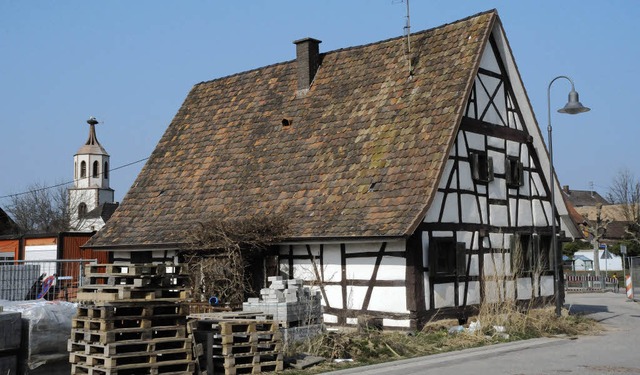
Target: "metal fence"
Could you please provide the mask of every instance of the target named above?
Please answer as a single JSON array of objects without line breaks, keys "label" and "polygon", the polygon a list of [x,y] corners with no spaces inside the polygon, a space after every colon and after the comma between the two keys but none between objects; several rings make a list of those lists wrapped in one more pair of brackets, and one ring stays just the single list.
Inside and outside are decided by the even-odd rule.
[{"label": "metal fence", "polygon": [[84,264],[96,263],[95,259],[85,260],[31,260],[27,261],[19,260],[0,261],[0,299],[14,301],[33,300],[42,298],[48,300],[72,300],[76,298],[78,287],[82,286],[84,268]]},{"label": "metal fence", "polygon": [[582,275],[565,275],[565,289],[569,292],[596,292],[609,291],[618,292],[619,280],[618,278],[608,277],[604,275],[600,277],[593,275],[584,274]]}]

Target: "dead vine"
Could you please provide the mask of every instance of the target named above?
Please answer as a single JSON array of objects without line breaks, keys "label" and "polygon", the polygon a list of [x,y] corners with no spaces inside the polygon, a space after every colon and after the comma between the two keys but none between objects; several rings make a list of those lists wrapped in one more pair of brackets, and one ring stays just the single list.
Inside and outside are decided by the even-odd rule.
[{"label": "dead vine", "polygon": [[216,296],[221,302],[235,306],[240,305],[245,299],[245,294],[252,293],[251,283],[247,272],[248,260],[261,254],[271,245],[277,242],[285,236],[288,227],[284,219],[279,216],[269,216],[234,219],[214,219],[199,224],[197,228],[188,234],[187,244],[183,248],[183,263],[187,265],[195,301],[206,302],[211,297]]}]

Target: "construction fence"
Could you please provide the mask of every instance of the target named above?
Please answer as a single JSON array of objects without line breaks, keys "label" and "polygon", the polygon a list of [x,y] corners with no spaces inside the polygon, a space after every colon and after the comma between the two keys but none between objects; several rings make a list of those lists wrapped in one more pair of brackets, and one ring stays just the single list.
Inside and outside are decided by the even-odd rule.
[{"label": "construction fence", "polygon": [[96,259],[81,259],[79,260],[14,260],[0,261],[0,300],[21,301],[40,299],[53,300],[63,300],[67,301],[76,299],[78,288],[83,285],[84,264],[96,263]]}]

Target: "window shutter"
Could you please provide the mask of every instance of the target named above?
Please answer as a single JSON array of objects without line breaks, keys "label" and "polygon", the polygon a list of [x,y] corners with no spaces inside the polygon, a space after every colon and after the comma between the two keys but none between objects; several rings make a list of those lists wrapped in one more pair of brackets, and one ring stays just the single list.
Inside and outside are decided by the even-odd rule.
[{"label": "window shutter", "polygon": [[456,242],[456,264],[457,276],[466,276],[466,244],[463,242]]},{"label": "window shutter", "polygon": [[487,176],[486,181],[489,182],[493,181],[494,179],[493,160],[493,158],[489,157],[487,157]]},{"label": "window shutter", "polygon": [[478,180],[480,179],[479,160],[479,155],[476,153],[472,153],[471,156],[471,164],[472,176],[474,180]]},{"label": "window shutter", "polygon": [[518,181],[517,186],[523,186],[524,184],[524,169],[522,161],[518,161],[517,166],[517,171]]},{"label": "window shutter", "polygon": [[509,185],[513,185],[514,183],[513,179],[512,166],[513,162],[512,159],[506,158],[505,161],[505,172],[506,184]]}]

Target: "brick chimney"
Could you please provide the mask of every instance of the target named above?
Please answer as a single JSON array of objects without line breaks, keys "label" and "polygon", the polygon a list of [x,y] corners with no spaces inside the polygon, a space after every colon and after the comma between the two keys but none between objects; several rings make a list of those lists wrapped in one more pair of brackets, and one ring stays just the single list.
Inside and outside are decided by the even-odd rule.
[{"label": "brick chimney", "polygon": [[297,75],[298,79],[298,86],[297,84],[298,93],[304,94],[308,91],[318,69],[320,61],[319,56],[319,45],[322,41],[311,38],[304,38],[293,42],[296,46]]}]

